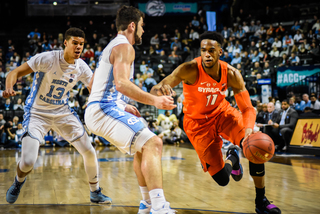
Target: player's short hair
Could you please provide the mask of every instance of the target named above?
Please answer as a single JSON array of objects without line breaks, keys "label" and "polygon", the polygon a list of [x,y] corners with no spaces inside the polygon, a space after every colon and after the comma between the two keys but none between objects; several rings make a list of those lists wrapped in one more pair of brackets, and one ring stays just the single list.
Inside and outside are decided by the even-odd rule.
[{"label": "player's short hair", "polygon": [[69,40],[72,36],[77,37],[85,38],[85,34],[84,31],[78,28],[72,27],[73,28],[69,28],[65,33],[65,40]]},{"label": "player's short hair", "polygon": [[123,31],[127,29],[128,25],[132,22],[133,22],[137,25],[140,20],[141,16],[143,19],[145,16],[145,14],[138,9],[132,6],[128,6],[124,5],[117,11],[116,22],[116,27],[118,31]]},{"label": "player's short hair", "polygon": [[218,42],[221,47],[223,46],[224,40],[223,36],[219,33],[214,31],[205,31],[204,33],[200,35],[200,42],[205,39],[214,40]]},{"label": "player's short hair", "polygon": [[286,102],[288,105],[289,103],[287,99],[283,99],[285,100],[282,100],[282,102]]}]

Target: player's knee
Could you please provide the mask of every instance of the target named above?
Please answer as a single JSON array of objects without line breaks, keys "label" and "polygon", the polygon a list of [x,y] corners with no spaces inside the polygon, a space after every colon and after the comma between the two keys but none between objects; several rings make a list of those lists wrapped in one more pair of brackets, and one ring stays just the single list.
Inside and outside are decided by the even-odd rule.
[{"label": "player's knee", "polygon": [[264,164],[255,164],[249,161],[249,171],[251,176],[254,176],[261,177],[265,175],[265,168]]},{"label": "player's knee", "polygon": [[161,139],[159,137],[155,136],[153,137],[147,141],[143,147],[143,150],[151,150],[155,152],[159,152],[161,153],[163,145],[163,143]]},{"label": "player's knee", "polygon": [[221,169],[218,173],[217,173],[212,176],[212,177],[216,182],[217,184],[221,186],[225,186],[228,185],[228,184],[230,180],[230,174],[228,174],[226,168]]},{"label": "player's knee", "polygon": [[36,161],[36,158],[31,158],[32,157],[28,158],[24,158],[23,161],[22,159],[19,165],[21,171],[25,172],[30,171],[33,167]]}]

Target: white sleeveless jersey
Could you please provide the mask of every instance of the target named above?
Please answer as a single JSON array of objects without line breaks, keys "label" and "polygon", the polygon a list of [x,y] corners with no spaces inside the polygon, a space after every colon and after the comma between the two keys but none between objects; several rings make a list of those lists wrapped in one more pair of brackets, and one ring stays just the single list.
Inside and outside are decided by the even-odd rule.
[{"label": "white sleeveless jersey", "polygon": [[[98,66],[95,71],[93,84],[92,86],[91,93],[89,97],[89,103],[94,102],[108,103],[112,102],[116,103],[119,108],[123,109],[130,99],[116,90],[116,86],[114,80],[113,69],[113,65],[111,64],[109,59],[112,51],[113,47],[126,43],[130,44],[126,37],[120,34],[118,34],[106,47],[103,51],[100,57]],[[133,81],[134,67],[134,62],[130,67],[130,81]]]},{"label": "white sleeveless jersey", "polygon": [[88,65],[81,59],[75,60],[75,64],[69,64],[64,60],[64,51],[52,51],[48,52],[45,52],[38,54],[33,57],[27,62],[31,69],[35,72],[34,75],[33,84],[29,95],[26,100],[26,110],[30,110],[32,108],[48,110],[56,109],[68,104],[69,92],[75,85],[79,80],[87,86],[89,85],[90,80],[92,76],[92,72]]}]

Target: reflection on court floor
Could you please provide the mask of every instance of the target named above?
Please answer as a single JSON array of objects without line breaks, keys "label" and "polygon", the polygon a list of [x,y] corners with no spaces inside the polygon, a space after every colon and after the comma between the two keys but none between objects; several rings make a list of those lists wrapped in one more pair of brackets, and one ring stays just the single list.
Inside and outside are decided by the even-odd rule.
[{"label": "reflection on court floor", "polygon": [[[99,176],[100,184],[105,194],[113,199],[113,206],[91,204],[89,200],[89,189],[81,155],[71,147],[64,148],[41,148],[33,172],[28,175],[27,180],[21,191],[20,195],[15,204],[8,204],[5,200],[5,195],[8,188],[12,183],[15,175],[16,166],[22,152],[18,150],[0,150],[0,213],[60,213],[75,213],[79,214],[90,213],[137,213],[141,196],[133,168],[132,156],[123,154],[113,147],[96,147],[100,170]],[[227,187],[219,187],[208,174],[203,172],[201,165],[195,151],[189,146],[184,145],[179,147],[166,145],[163,150],[162,167],[164,181],[163,185],[166,199],[171,203],[171,207],[177,209],[179,214],[190,214],[241,213],[250,214],[254,213],[254,206],[255,192],[253,182],[248,171],[248,160],[241,158],[244,169],[244,177],[239,183],[231,180]],[[312,156],[303,156],[279,153],[271,161],[266,164],[266,196],[282,209],[282,213],[300,213],[316,214],[320,213],[317,199],[320,191],[320,159]]]}]

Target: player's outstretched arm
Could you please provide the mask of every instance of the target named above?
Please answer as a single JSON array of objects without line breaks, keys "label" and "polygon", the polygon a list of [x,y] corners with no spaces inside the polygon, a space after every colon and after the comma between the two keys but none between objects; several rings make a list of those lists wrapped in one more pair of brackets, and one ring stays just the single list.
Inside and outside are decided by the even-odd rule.
[{"label": "player's outstretched arm", "polygon": [[146,92],[145,92],[129,80],[130,76],[130,67],[133,62],[135,57],[135,53],[133,47],[129,44],[122,44],[113,48],[110,58],[110,61],[113,65],[113,69],[114,79],[117,91],[130,98],[138,102],[143,103],[148,105],[152,105],[160,109],[170,110],[176,107],[174,104],[173,98],[166,96],[158,97]]},{"label": "player's outstretched arm", "polygon": [[180,65],[169,75],[165,78],[159,83],[157,85],[153,86],[150,92],[151,94],[160,96],[162,95],[166,95],[173,96],[176,94],[175,93],[172,88],[176,86],[182,81],[188,82],[188,80],[192,78],[192,73],[193,75],[195,70],[196,72],[196,61],[192,60],[192,61],[184,63]]},{"label": "player's outstretched arm", "polygon": [[8,98],[11,96],[15,96],[16,94],[16,93],[13,89],[13,87],[19,77],[24,76],[33,72],[33,71],[27,63],[25,62],[24,64],[13,70],[7,75],[6,80],[6,88],[4,92],[3,90],[3,96],[4,98]]},{"label": "player's outstretched arm", "polygon": [[249,94],[245,86],[244,81],[239,71],[233,67],[229,65],[228,66],[228,87],[232,87],[234,94],[235,99],[240,111],[242,112],[243,119],[243,123],[246,128],[245,137],[246,138],[251,134],[253,133],[253,130],[256,118],[256,114],[255,110],[252,105]]}]

